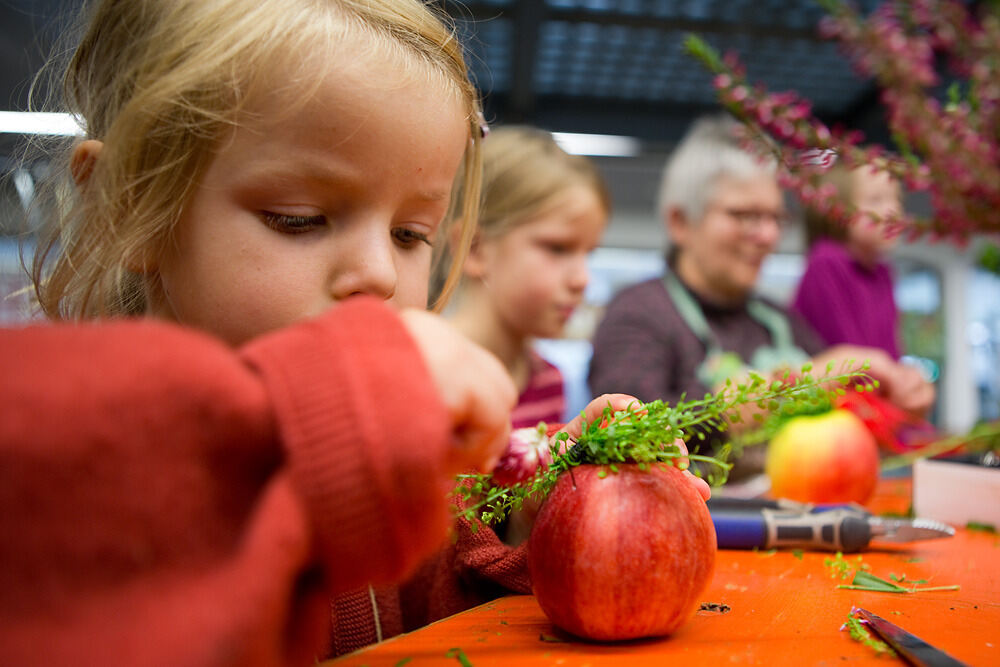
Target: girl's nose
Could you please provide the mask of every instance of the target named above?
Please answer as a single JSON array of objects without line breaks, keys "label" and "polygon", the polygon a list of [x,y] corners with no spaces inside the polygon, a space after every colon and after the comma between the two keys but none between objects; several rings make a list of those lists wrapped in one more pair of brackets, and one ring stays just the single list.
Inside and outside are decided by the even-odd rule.
[{"label": "girl's nose", "polygon": [[334,253],[330,289],[333,298],[339,301],[355,295],[365,294],[388,300],[394,296],[397,283],[397,273],[391,237],[386,229],[380,230],[357,230],[340,239]]},{"label": "girl's nose", "polygon": [[575,291],[583,291],[587,286],[589,282],[588,254],[582,253],[574,257],[569,268],[568,281],[571,289]]}]

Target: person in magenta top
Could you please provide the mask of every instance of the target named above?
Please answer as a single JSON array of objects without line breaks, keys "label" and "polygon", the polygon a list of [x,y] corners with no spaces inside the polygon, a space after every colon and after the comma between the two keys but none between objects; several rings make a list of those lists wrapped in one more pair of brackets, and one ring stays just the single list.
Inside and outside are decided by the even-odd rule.
[{"label": "person in magenta top", "polygon": [[853,344],[882,349],[894,359],[899,359],[901,353],[898,326],[898,312],[893,293],[893,277],[891,268],[885,257],[898,238],[890,227],[892,219],[902,214],[900,184],[887,172],[865,166],[851,170],[843,167],[835,167],[822,178],[832,195],[848,201],[854,215],[848,223],[842,223],[817,210],[807,209],[806,221],[809,250],[806,269],[793,300],[792,309],[803,317],[828,345]]}]

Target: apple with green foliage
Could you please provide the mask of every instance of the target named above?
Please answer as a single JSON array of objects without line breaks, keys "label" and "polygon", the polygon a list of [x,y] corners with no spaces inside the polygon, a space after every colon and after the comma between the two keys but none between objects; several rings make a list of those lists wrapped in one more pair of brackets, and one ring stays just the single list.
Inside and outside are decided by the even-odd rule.
[{"label": "apple with green foliage", "polygon": [[642,466],[632,463],[613,466],[585,464],[562,473],[542,506],[530,536],[528,558],[535,596],[544,613],[557,627],[579,637],[607,641],[669,635],[681,626],[698,607],[699,598],[712,576],[717,546],[714,526],[704,500],[679,469],[669,464],[657,463]]},{"label": "apple with green foliage", "polygon": [[820,414],[794,416],[781,426],[769,443],[765,463],[765,471],[771,482],[771,493],[773,497],[813,503],[827,503],[866,502],[874,491],[879,475],[879,459],[878,446],[872,433],[858,417],[846,409],[833,409]]}]

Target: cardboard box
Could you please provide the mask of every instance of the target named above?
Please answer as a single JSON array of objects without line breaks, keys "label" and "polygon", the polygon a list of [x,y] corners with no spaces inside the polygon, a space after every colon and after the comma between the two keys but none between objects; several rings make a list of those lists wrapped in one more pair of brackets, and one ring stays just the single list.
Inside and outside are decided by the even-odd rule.
[{"label": "cardboard box", "polygon": [[970,522],[992,525],[1000,531],[1000,468],[980,465],[942,460],[920,459],[913,466],[913,508],[915,516],[943,521],[960,529]]}]

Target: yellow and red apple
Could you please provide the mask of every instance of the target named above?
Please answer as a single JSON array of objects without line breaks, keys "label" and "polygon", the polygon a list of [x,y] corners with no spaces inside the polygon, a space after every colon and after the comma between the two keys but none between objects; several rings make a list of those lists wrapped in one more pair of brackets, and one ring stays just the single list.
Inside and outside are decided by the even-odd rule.
[{"label": "yellow and red apple", "polygon": [[863,503],[871,497],[879,477],[879,459],[878,446],[872,433],[858,417],[846,409],[835,409],[821,414],[796,416],[784,423],[769,443],[764,470],[771,480],[771,496],[812,503]]}]

